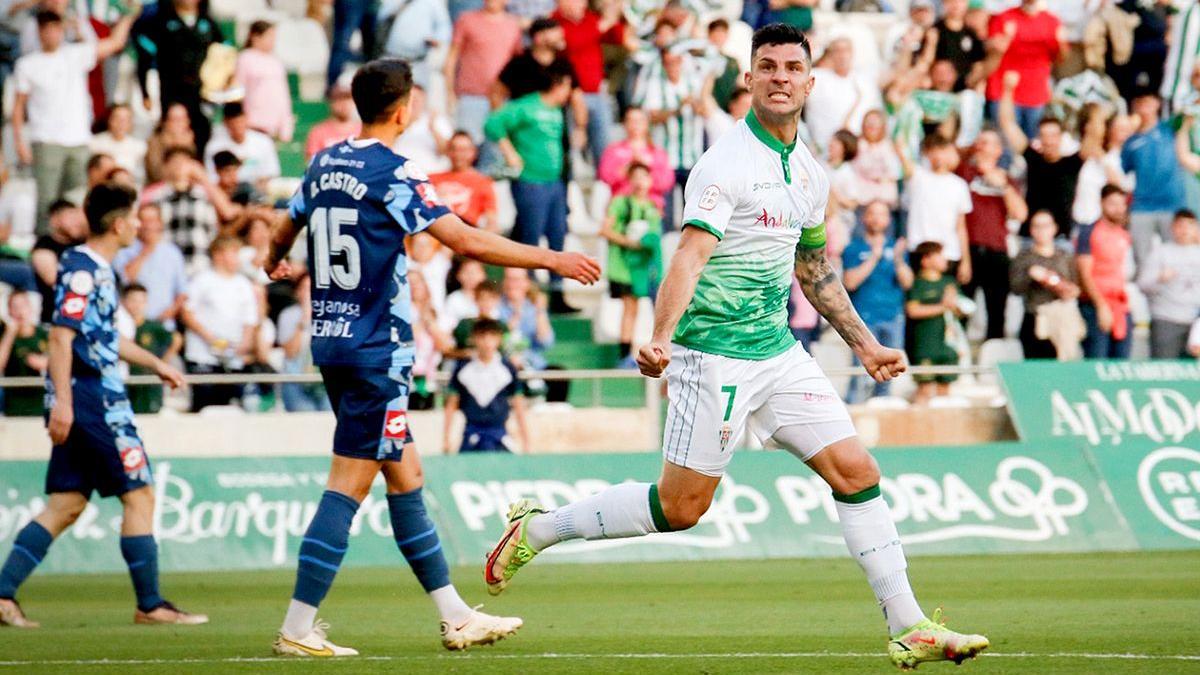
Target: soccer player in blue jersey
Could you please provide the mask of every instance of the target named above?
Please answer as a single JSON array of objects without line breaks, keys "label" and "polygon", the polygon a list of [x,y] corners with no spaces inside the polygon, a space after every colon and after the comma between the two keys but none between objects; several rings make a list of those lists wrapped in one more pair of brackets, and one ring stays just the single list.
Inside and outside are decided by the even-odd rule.
[{"label": "soccer player in blue jersey", "polygon": [[333,442],[333,458],[326,490],[300,546],[296,584],[285,620],[273,647],[276,653],[312,657],[355,655],[357,651],[331,643],[316,615],[347,550],[351,521],[380,471],[386,480],[390,515],[396,543],[440,613],[443,645],[450,650],[490,643],[512,634],[521,626],[521,619],[490,616],[471,609],[452,587],[436,529],[425,511],[419,460],[407,425],[406,410],[414,352],[404,236],[426,231],[458,253],[490,264],[543,269],[589,284],[599,280],[599,264],[585,256],[522,245],[465,224],[443,205],[419,167],[389,149],[411,121],[412,70],[404,61],[389,59],[370,62],[357,71],[350,88],[363,126],[361,136],[337,144],[315,155],[285,217],[277,226],[265,270],[278,280],[291,274],[285,258],[302,226],[307,226],[308,266],[312,281],[313,325],[312,349],[337,419]]},{"label": "soccer player in blue jersey", "polygon": [[158,588],[157,545],[152,535],[154,494],[148,458],[133,422],[133,414],[118,366],[118,358],[154,371],[168,386],[181,387],[184,377],[157,357],[118,334],[113,322],[118,306],[117,282],[111,263],[119,249],[132,243],[138,230],[133,189],[110,183],[96,186],[86,197],[84,208],[91,233],[85,244],[66,250],[60,261],[50,339],[46,401],[49,433],[53,446],[46,479],[47,507],[20,531],[0,574],[0,625],[33,628],[39,624],[27,619],[15,599],[17,589],[43,559],[51,542],[80,516],[94,491],[103,497],[118,496],[123,503],[120,548],[129,569],[137,599],[136,624],[200,624],[208,622],[207,616],[184,612],[162,598]]}]

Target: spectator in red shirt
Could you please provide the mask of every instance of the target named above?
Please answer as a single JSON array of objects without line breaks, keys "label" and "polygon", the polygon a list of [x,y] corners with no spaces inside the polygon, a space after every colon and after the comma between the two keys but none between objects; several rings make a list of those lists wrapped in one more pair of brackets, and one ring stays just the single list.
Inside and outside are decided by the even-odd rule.
[{"label": "spectator in red shirt", "polygon": [[314,126],[310,131],[305,146],[306,161],[311,159],[316,153],[359,133],[361,126],[349,88],[344,83],[335,83],[329,94],[330,117]]},{"label": "spectator in red shirt", "polygon": [[1082,295],[1080,299],[1080,311],[1087,325],[1087,333],[1082,345],[1085,358],[1112,359],[1128,359],[1130,355],[1132,327],[1125,284],[1128,275],[1126,267],[1132,241],[1128,228],[1128,209],[1129,195],[1115,184],[1103,187],[1101,199],[1102,217],[1093,225],[1084,225],[1079,228],[1076,241],[1076,263]]},{"label": "spectator in red shirt", "polygon": [[451,164],[450,171],[430,175],[430,181],[445,204],[466,223],[494,232],[499,230],[494,184],[491,178],[473,168],[478,154],[476,146],[469,134],[464,131],[457,131],[448,141],[447,154]]},{"label": "spectator in red shirt", "polygon": [[977,289],[983,289],[987,316],[987,339],[1003,338],[1005,334],[1005,308],[1009,291],[1010,265],[1007,243],[1007,220],[1024,221],[1027,216],[1027,205],[1011,178],[998,164],[1004,151],[1000,135],[994,130],[985,130],[977,138],[968,161],[960,164],[956,172],[968,185],[972,202],[972,211],[965,215],[973,277],[963,288],[964,294],[973,298]]},{"label": "spectator in red shirt", "polygon": [[491,110],[488,94],[501,71],[511,58],[522,51],[522,28],[518,19],[505,11],[505,0],[485,0],[482,9],[463,13],[455,22],[451,44],[444,64],[444,74],[448,87],[448,110],[455,115],[457,127],[468,132],[475,144],[483,141],[483,124]]},{"label": "spectator in red shirt", "polygon": [[1014,97],[1016,105],[1018,122],[1027,137],[1035,137],[1044,108],[1051,99],[1051,70],[1054,62],[1065,49],[1066,34],[1055,14],[1043,9],[1040,0],[1022,0],[1021,5],[994,16],[989,23],[989,38],[1010,42],[997,68],[988,79],[986,94],[992,119],[997,119],[999,101],[1004,91],[1003,82],[1005,73],[1012,71],[1019,73],[1020,79]]},{"label": "spectator in red shirt", "polygon": [[626,109],[624,120],[625,139],[610,145],[605,149],[599,161],[598,178],[609,186],[614,196],[626,194],[631,190],[626,176],[629,165],[636,162],[643,164],[650,168],[652,183],[649,196],[660,210],[664,208],[664,195],[673,188],[675,181],[673,166],[663,148],[656,146],[650,136],[649,114],[640,107],[633,106]]},{"label": "spectator in red shirt", "polygon": [[613,123],[609,95],[602,89],[604,82],[603,44],[624,44],[625,36],[619,3],[604,2],[602,15],[588,9],[587,0],[559,0],[558,9],[550,17],[563,27],[566,45],[565,56],[571,64],[579,87],[582,91],[588,114],[587,127],[587,144],[593,160],[598,162],[607,143],[608,127]]}]

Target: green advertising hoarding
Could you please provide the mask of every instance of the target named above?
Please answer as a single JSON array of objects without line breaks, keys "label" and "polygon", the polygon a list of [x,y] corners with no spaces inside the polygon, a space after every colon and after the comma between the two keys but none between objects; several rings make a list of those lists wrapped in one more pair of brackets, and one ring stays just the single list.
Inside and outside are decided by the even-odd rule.
[{"label": "green advertising hoarding", "polygon": [[[1200,547],[1200,451],[1185,446],[1164,454],[1162,447],[1140,443],[1115,450],[1068,442],[1033,442],[950,448],[903,448],[876,452],[884,477],[881,485],[910,554],[1004,553]],[[292,567],[297,548],[322,492],[328,459],[310,458],[165,459],[154,464],[158,493],[157,534],[161,544],[161,565],[169,571]],[[828,488],[811,471],[785,453],[745,451],[735,458],[707,516],[692,530],[628,540],[567,543],[547,551],[546,560],[564,562],[844,556],[845,551]],[[426,457],[426,497],[451,563],[478,565],[500,531],[508,502],[522,497],[533,497],[547,506],[559,505],[625,480],[653,480],[662,462],[657,453],[591,455]],[[119,501],[96,499],[80,521],[54,545],[43,566],[50,572],[116,571],[124,568],[118,549]],[[7,462],[0,469],[0,551],[6,551],[16,532],[42,506],[42,463]],[[364,503],[354,523],[347,565],[399,565],[381,483]]]},{"label": "green advertising hoarding", "polygon": [[1043,439],[1080,440],[1090,446],[1121,445],[1131,441],[1144,440],[1156,443],[1174,443],[1200,439],[1200,361],[1081,361],[1064,363],[1031,361],[1000,364],[1000,372],[1009,396],[1010,407],[1020,439],[1028,441]]}]

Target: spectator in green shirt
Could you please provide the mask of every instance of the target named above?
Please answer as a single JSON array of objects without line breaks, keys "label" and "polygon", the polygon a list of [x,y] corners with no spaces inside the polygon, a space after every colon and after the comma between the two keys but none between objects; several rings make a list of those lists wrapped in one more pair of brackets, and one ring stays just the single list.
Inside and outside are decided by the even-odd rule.
[{"label": "spectator in green shirt", "polygon": [[[563,251],[567,227],[566,185],[563,178],[565,157],[563,139],[565,121],[563,108],[569,101],[573,89],[570,69],[552,67],[540,90],[510,101],[490,115],[483,128],[488,139],[498,144],[508,166],[519,175],[512,181],[511,189],[516,211],[516,218],[511,237],[521,243],[538,246],[544,236],[548,247],[555,251]],[[562,298],[561,277],[551,273],[551,311],[558,313],[573,311]]]},{"label": "spectator in green shirt", "polygon": [[[918,273],[907,293],[906,314],[913,327],[910,360],[915,365],[957,365],[958,355],[946,340],[946,313],[959,315],[957,286],[953,277],[946,275],[948,264],[940,243],[927,240],[918,245],[912,254]],[[949,385],[956,378],[952,375],[913,376],[918,384],[914,404],[925,405],[935,394],[941,396],[949,394]]]},{"label": "spectator in green shirt", "polygon": [[[146,319],[148,293],[146,287],[136,282],[125,287],[122,293],[122,305],[133,320],[135,328],[133,339],[139,346],[167,362],[178,354],[183,342],[180,333],[167,330],[162,323]],[[163,388],[161,384],[133,385],[128,387],[128,394],[133,409],[136,414],[156,413],[161,409],[163,401]],[[153,370],[130,364],[130,375],[153,374]]]},{"label": "spectator in green shirt", "polygon": [[[9,321],[2,326],[4,332],[0,336],[0,373],[7,377],[22,377],[39,376],[45,372],[48,359],[48,333],[45,327],[39,325],[28,294],[24,292],[15,292],[9,296],[8,305]],[[3,400],[3,411],[5,416],[39,416],[43,414],[43,392],[41,387],[23,387],[0,390]]]},{"label": "spectator in green shirt", "polygon": [[614,197],[611,201],[601,234],[609,242],[607,273],[611,298],[622,300],[623,308],[620,331],[621,367],[636,367],[631,352],[633,333],[637,315],[639,298],[654,296],[661,271],[661,213],[649,195],[653,181],[649,167],[645,164],[634,161],[626,168],[626,178],[630,188],[629,194]]}]

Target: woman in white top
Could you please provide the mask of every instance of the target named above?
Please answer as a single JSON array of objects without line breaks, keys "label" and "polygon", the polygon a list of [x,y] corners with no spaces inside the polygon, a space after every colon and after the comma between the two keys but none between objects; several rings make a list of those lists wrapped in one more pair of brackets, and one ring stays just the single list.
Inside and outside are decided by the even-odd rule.
[{"label": "woman in white top", "polygon": [[145,159],[147,152],[147,142],[131,135],[133,127],[133,116],[132,111],[127,104],[116,104],[109,109],[105,131],[94,136],[89,144],[92,154],[105,154],[112,157],[116,165],[130,172],[139,187],[145,182]]},{"label": "woman in white top", "polygon": [[1100,194],[1104,186],[1113,183],[1128,191],[1133,189],[1132,177],[1124,174],[1121,168],[1120,150],[1124,143],[1134,131],[1134,124],[1129,116],[1112,114],[1103,104],[1089,103],[1080,111],[1079,120],[1080,156],[1085,160],[1078,175],[1075,198],[1072,208],[1072,218],[1077,225],[1094,223],[1101,217]]}]

